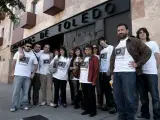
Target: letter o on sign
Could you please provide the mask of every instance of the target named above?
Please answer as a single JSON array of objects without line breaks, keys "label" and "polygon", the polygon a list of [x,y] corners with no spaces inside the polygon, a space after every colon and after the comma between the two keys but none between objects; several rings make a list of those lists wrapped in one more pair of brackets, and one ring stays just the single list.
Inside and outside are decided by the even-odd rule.
[{"label": "letter o on sign", "polygon": [[71,23],[67,21],[64,23],[64,28],[67,29],[69,29],[71,27]]},{"label": "letter o on sign", "polygon": [[110,3],[107,3],[105,7],[105,11],[109,14],[113,13],[115,9],[115,8],[114,4]]}]

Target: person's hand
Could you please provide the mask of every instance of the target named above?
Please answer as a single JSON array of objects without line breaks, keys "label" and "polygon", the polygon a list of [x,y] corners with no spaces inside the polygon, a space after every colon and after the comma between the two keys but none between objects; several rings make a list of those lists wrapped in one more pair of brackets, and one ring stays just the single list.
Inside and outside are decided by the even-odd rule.
[{"label": "person's hand", "polygon": [[138,67],[136,63],[132,61],[133,62],[129,62],[129,67],[134,68]]},{"label": "person's hand", "polygon": [[115,79],[114,78],[114,75],[111,75],[111,80]]},{"label": "person's hand", "polygon": [[33,79],[35,75],[35,73],[32,73],[30,78]]}]

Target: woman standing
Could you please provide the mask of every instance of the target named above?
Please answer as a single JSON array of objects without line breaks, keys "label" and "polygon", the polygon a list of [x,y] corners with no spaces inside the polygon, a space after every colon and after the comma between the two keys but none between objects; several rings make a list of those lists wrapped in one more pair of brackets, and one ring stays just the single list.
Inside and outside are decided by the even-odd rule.
[{"label": "woman standing", "polygon": [[54,103],[53,107],[56,108],[58,107],[59,94],[59,90],[61,91],[61,95],[60,93],[61,99],[61,103],[64,108],[66,108],[67,107],[66,102],[66,86],[68,78],[68,71],[70,63],[70,59],[68,58],[66,49],[65,47],[61,47],[60,50],[60,54],[57,56],[55,56],[51,63],[52,64],[53,62],[58,60],[58,62],[57,71],[54,73],[53,74],[54,90]]},{"label": "woman standing", "polygon": [[79,104],[76,99],[76,96],[79,91],[79,83],[80,69],[81,62],[83,61],[83,57],[82,59],[83,55],[81,49],[78,47],[77,46],[74,50],[73,54],[73,58],[70,65],[71,75],[72,73],[73,78],[71,79],[71,83],[73,86],[71,91],[73,91],[73,95],[74,99],[73,97],[74,104],[74,108],[77,109],[80,107]]},{"label": "woman standing", "polygon": [[88,116],[92,117],[96,115],[97,114],[96,107],[96,101],[95,90],[95,86],[97,81],[96,81],[98,77],[99,69],[99,62],[97,57],[93,55],[93,49],[92,45],[87,45],[84,49],[85,53],[85,57],[83,63],[81,64],[80,71],[80,82],[82,86],[82,90],[84,98],[84,113],[83,111],[82,115],[91,114]]},{"label": "woman standing", "polygon": [[[96,85],[97,98],[98,108],[101,109],[102,109],[103,103],[103,96],[102,92],[99,81],[98,79]],[[97,58],[98,56],[98,60],[100,57],[99,56],[100,54],[98,45],[94,44],[93,47],[93,53]]]}]

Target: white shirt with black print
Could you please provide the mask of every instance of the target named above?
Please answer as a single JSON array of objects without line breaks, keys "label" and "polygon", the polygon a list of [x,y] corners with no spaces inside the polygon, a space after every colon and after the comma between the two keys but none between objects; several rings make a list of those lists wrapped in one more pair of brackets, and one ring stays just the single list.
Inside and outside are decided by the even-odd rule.
[{"label": "white shirt with black print", "polygon": [[61,56],[58,58],[58,56],[55,56],[53,60],[52,59],[51,64],[56,60],[54,59],[58,59],[58,64],[57,70],[54,74],[53,72],[53,77],[58,79],[61,80],[68,80],[68,72],[71,60],[68,58],[64,58],[66,57]]},{"label": "white shirt with black print", "polygon": [[136,71],[135,68],[129,66],[131,65],[128,65],[132,62],[134,62],[134,59],[133,58],[129,53],[127,49],[126,45],[128,38],[128,36],[126,39],[122,40],[120,40],[120,42],[115,49],[116,58],[115,59],[115,65],[114,72],[134,72]]},{"label": "white shirt with black print", "polygon": [[51,60],[50,55],[49,53],[42,53],[39,59],[40,67],[40,74],[44,75],[49,74],[50,74],[49,70],[50,60]]},{"label": "white shirt with black print", "polygon": [[108,72],[110,65],[110,60],[114,47],[110,45],[108,45],[108,47],[102,49],[102,51],[100,53],[100,72]]},{"label": "white shirt with black print", "polygon": [[25,56],[26,57],[24,57],[20,59],[18,58],[20,57],[18,57],[20,53],[18,52],[16,52],[13,58],[15,61],[16,59],[15,72],[14,70],[14,75],[20,76],[24,76],[29,77],[31,76],[32,69],[36,63],[37,65],[38,63],[38,62],[33,52],[32,51],[28,52],[23,51]]},{"label": "white shirt with black print", "polygon": [[157,68],[157,64],[155,56],[155,53],[160,53],[160,51],[158,45],[155,41],[149,41],[145,43],[151,50],[152,52],[150,59],[144,64],[146,65],[143,65],[142,69],[144,74],[158,74]]},{"label": "white shirt with black print", "polygon": [[80,73],[80,83],[88,83],[92,84],[93,83],[88,81],[89,69],[89,61],[90,57],[85,57],[83,63],[81,64]]}]

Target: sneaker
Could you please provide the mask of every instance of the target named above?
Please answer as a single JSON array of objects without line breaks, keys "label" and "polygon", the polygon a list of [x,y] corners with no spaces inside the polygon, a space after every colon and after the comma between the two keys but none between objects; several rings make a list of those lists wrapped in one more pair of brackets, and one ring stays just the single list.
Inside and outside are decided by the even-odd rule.
[{"label": "sneaker", "polygon": [[54,107],[54,105],[51,101],[49,105],[49,106]]},{"label": "sneaker", "polygon": [[109,114],[115,114],[117,111],[118,110],[114,107],[111,107],[109,111]]},{"label": "sneaker", "polygon": [[26,106],[22,109],[28,111],[30,109],[28,108],[30,107]]},{"label": "sneaker", "polygon": [[10,108],[10,112],[14,112],[18,109],[15,108]]},{"label": "sneaker", "polygon": [[63,106],[62,104],[63,108],[67,108],[67,104],[63,104]]},{"label": "sneaker", "polygon": [[97,115],[97,113],[95,112],[91,112],[93,113],[90,113],[89,117],[93,117]]},{"label": "sneaker", "polygon": [[139,115],[138,114],[137,119],[145,119],[149,120],[150,118],[150,116],[145,116]]},{"label": "sneaker", "polygon": [[102,111],[109,111],[110,110],[108,106],[104,106],[103,108],[102,106]]},{"label": "sneaker", "polygon": [[58,107],[58,104],[53,104],[53,107],[56,108]]},{"label": "sneaker", "polygon": [[90,113],[86,111],[85,111],[80,114],[82,115],[86,115]]},{"label": "sneaker", "polygon": [[43,106],[47,104],[46,102],[43,102],[39,105],[42,106]]}]

